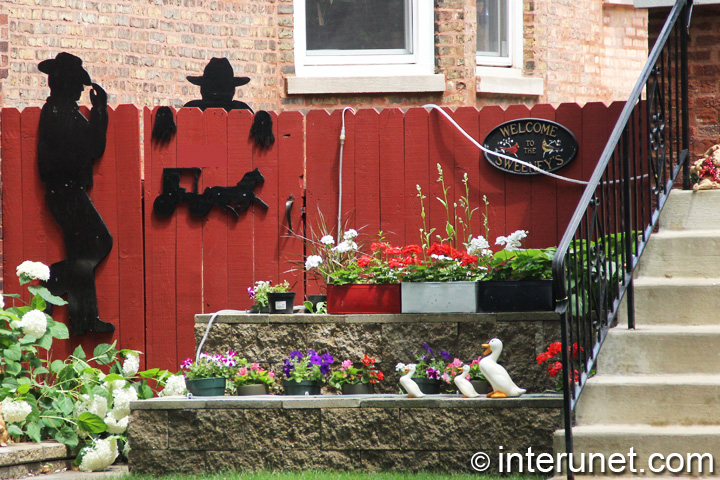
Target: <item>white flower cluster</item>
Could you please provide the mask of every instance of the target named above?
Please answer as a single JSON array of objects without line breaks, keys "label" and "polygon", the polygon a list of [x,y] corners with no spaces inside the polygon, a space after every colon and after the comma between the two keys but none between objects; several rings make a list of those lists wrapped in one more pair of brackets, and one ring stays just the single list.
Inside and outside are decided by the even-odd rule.
[{"label": "white flower cluster", "polygon": [[139,369],[140,365],[139,355],[133,352],[129,352],[126,357],[123,363],[122,367],[123,375],[127,377],[132,377],[136,375]]},{"label": "white flower cluster", "polygon": [[81,395],[82,401],[77,403],[77,411],[78,415],[87,412],[94,414],[102,418],[106,415],[108,408],[107,398],[101,395],[95,395],[91,398],[88,394]]},{"label": "white flower cluster", "polygon": [[44,313],[40,310],[34,309],[24,315],[20,321],[13,321],[10,325],[14,328],[18,328],[22,327],[25,334],[30,335],[38,339],[42,337],[47,330],[47,319]]},{"label": "white flower cluster", "polygon": [[0,295],[0,310],[4,310],[5,306],[4,299],[4,295]]},{"label": "white flower cluster", "polygon": [[522,245],[522,240],[527,237],[527,232],[523,230],[517,230],[510,235],[506,237],[503,236],[497,237],[496,242],[497,245],[504,245],[505,250],[510,251],[514,251],[520,249]]},{"label": "white flower cluster", "polygon": [[306,270],[310,270],[318,267],[322,262],[322,257],[318,255],[311,255],[306,258],[305,266]]},{"label": "white flower cluster", "polygon": [[17,267],[16,272],[17,276],[20,277],[24,275],[32,279],[38,279],[44,281],[48,281],[50,277],[50,271],[49,267],[40,262],[24,261]]},{"label": "white flower cluster", "polygon": [[11,423],[23,422],[27,416],[32,412],[32,406],[27,402],[22,400],[18,401],[9,400],[4,402],[0,411],[6,422]]},{"label": "white flower cluster", "polygon": [[407,365],[403,363],[398,363],[395,368],[395,371],[398,371],[403,372],[407,367]]},{"label": "white flower cluster", "polygon": [[324,235],[320,240],[321,243],[325,245],[334,245],[335,243],[334,237],[331,235]]},{"label": "white flower cluster", "polygon": [[169,377],[167,381],[164,389],[157,396],[173,396],[184,395],[186,391],[186,387],[185,378],[183,375],[174,375]]},{"label": "white flower cluster", "polygon": [[435,254],[431,254],[431,258],[432,258],[439,261],[449,261],[453,260],[453,258],[448,256]]},{"label": "white flower cluster", "polygon": [[113,437],[103,439],[95,440],[94,445],[86,449],[81,463],[79,469],[87,472],[104,470],[115,461],[118,455],[117,438]]},{"label": "white flower cluster", "polygon": [[123,412],[116,410],[112,410],[106,414],[104,421],[108,428],[107,431],[113,434],[123,434],[127,430],[129,419],[129,415],[122,415]]},{"label": "white flower cluster", "polygon": [[358,232],[354,229],[348,229],[348,230],[344,232],[343,239],[345,241],[351,241],[358,236]]},{"label": "white flower cluster", "polygon": [[483,236],[479,236],[471,239],[470,243],[466,245],[467,250],[468,254],[478,256],[478,257],[483,256],[492,255],[489,243]]},{"label": "white flower cluster", "polygon": [[117,389],[113,390],[114,404],[113,410],[115,412],[115,418],[121,418],[130,414],[130,402],[138,400],[137,392],[133,387],[129,387],[127,388]]}]

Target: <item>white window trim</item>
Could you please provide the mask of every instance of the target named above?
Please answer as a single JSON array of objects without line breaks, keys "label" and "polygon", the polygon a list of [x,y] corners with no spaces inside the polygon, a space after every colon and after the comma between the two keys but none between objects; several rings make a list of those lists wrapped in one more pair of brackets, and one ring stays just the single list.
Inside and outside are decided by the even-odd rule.
[{"label": "white window trim", "polygon": [[498,62],[493,66],[491,57],[477,55],[476,59],[478,64],[476,68],[476,93],[483,93],[518,95],[526,95],[539,96],[544,94],[544,79],[536,77],[523,77],[523,7],[522,0],[509,0],[508,11],[508,18],[509,22],[508,31],[510,62],[506,58],[503,66]]},{"label": "white window trim", "polygon": [[325,55],[307,56],[306,51],[305,0],[294,0],[294,37],[295,73],[297,77],[374,77],[397,76],[425,76],[434,74],[434,2],[430,0],[411,0],[412,8],[412,33],[413,53],[405,55],[363,55],[329,56]]}]

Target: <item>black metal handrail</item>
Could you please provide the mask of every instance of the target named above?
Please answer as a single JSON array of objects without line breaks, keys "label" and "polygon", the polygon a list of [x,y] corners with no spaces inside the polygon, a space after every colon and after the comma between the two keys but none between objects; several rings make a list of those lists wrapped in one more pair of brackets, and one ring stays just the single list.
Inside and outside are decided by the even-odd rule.
[{"label": "black metal handrail", "polygon": [[[627,295],[628,328],[634,328],[633,273],[679,172],[683,171],[683,188],[689,188],[688,158],[689,138],[688,129],[687,44],[692,0],[677,0],[650,54],[647,62],[617,122],[558,248],[553,261],[553,288],[561,321],[566,453],[573,452],[572,428],[573,411],[585,383],[594,370],[598,354],[609,329],[614,326],[621,301]],[[572,468],[567,468],[568,478],[573,479]]]}]

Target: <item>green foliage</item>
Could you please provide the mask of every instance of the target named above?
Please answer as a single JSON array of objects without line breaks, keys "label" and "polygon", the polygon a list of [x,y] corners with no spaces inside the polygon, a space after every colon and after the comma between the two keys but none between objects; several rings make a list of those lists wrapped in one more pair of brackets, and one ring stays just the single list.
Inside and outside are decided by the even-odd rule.
[{"label": "green foliage", "polygon": [[484,280],[539,280],[552,278],[552,261],[556,251],[555,246],[543,249],[521,249],[510,251],[506,250],[502,250],[494,254],[492,260],[488,263],[489,268]]},{"label": "green foliage", "polygon": [[290,291],[290,284],[286,281],[278,284],[272,285],[270,281],[257,281],[253,287],[249,287],[247,291],[251,298],[255,300],[255,303],[261,307],[268,307],[268,300],[267,293],[281,293]]}]

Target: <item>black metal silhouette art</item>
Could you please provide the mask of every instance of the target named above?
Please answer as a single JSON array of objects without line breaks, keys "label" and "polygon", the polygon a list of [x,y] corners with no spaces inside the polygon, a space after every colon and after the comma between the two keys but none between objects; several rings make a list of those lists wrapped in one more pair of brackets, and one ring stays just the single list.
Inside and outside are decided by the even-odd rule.
[{"label": "black metal silhouette art", "polygon": [[[77,336],[89,332],[114,332],[115,326],[99,319],[95,281],[95,267],[111,252],[113,239],[87,193],[93,184],[93,161],[102,156],[105,150],[108,120],[107,95],[101,86],[92,82],[79,57],[63,52],[54,58],[40,62],[37,69],[48,75],[50,94],[40,114],[37,151],[40,176],[45,185],[46,202],[51,213],[62,230],[66,258],[51,265],[47,288],[55,295],[67,294],[70,331]],[[89,121],[79,110],[78,102],[85,86],[91,86],[90,97],[92,105]]]},{"label": "black metal silhouette art", "polygon": [[[247,172],[236,186],[226,187],[220,186],[206,187],[202,194],[198,194],[198,183],[201,172],[201,168],[167,168],[163,170],[162,183],[162,192],[154,201],[153,210],[159,217],[166,217],[173,214],[178,203],[183,202],[187,203],[190,214],[196,217],[205,217],[214,205],[230,211],[235,218],[239,218],[239,212],[246,211],[254,202],[267,210],[268,205],[254,194],[254,189],[258,183],[264,183],[264,178],[257,168],[251,172]],[[193,174],[193,186],[191,192],[180,186],[180,182],[182,174]]]},{"label": "black metal silhouette art", "polygon": [[[234,71],[228,59],[213,57],[206,66],[202,76],[187,76],[188,81],[201,87],[201,100],[193,100],[186,103],[183,107],[196,107],[202,110],[209,108],[222,108],[228,111],[236,109],[246,109],[254,113],[251,107],[243,102],[233,99],[236,87],[244,85],[251,81],[249,77],[234,77]],[[272,132],[272,117],[266,111],[259,111],[255,117],[250,133],[254,137],[256,145],[268,147],[274,142],[275,138]]]},{"label": "black metal silhouette art", "polygon": [[173,117],[173,113],[169,106],[163,106],[158,108],[155,118],[155,123],[153,128],[151,137],[153,142],[162,145],[169,143],[177,131],[177,127]]}]

